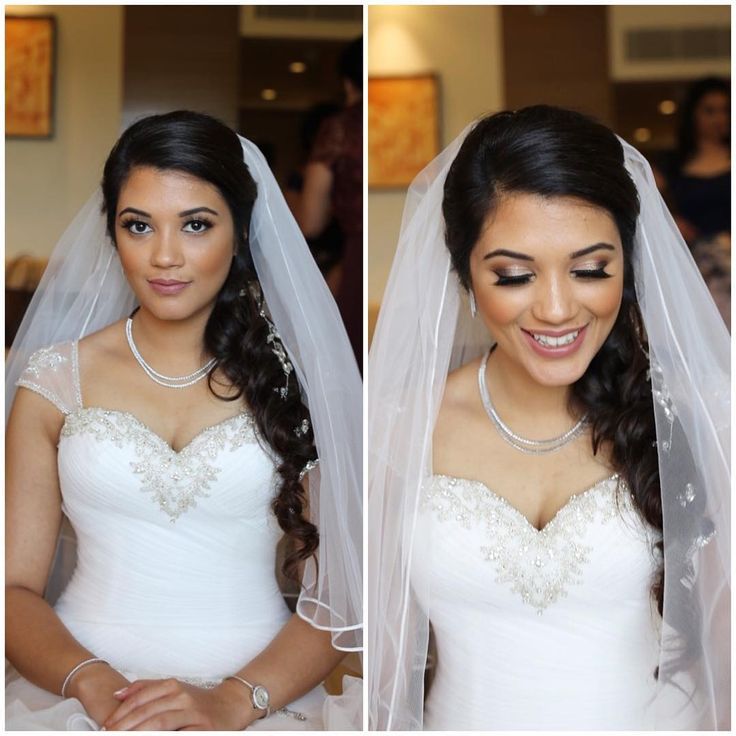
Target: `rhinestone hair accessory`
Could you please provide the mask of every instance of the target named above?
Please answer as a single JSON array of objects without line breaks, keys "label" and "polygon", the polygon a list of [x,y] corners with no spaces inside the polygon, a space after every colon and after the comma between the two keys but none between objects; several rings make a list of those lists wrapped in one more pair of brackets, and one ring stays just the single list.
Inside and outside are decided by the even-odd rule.
[{"label": "rhinestone hair accessory", "polygon": [[269,327],[269,333],[267,337],[267,343],[271,345],[272,352],[278,359],[281,365],[285,375],[285,382],[283,387],[274,387],[274,391],[278,393],[284,401],[288,395],[288,386],[289,378],[293,370],[293,367],[284,348],[281,338],[274,324],[268,316],[265,307],[265,302],[261,301],[259,314],[265,320]]}]

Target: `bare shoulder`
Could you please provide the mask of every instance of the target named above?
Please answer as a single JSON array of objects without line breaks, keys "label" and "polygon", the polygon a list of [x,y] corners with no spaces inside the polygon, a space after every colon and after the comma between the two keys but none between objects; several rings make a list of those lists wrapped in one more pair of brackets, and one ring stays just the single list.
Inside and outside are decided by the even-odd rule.
[{"label": "bare shoulder", "polygon": [[457,430],[476,418],[478,410],[478,399],[477,374],[480,358],[468,363],[453,371],[448,375],[434,431],[435,440],[442,442],[443,439],[456,434]]},{"label": "bare shoulder", "polygon": [[448,374],[444,393],[441,404],[440,413],[451,413],[472,411],[477,408],[478,389],[477,378],[480,358],[464,364],[464,365]]},{"label": "bare shoulder", "polygon": [[117,360],[123,357],[127,357],[124,327],[125,320],[120,320],[83,338],[78,342],[80,362],[85,363],[95,363],[101,360]]},{"label": "bare shoulder", "polygon": [[477,378],[480,358],[464,365],[449,374],[433,433],[433,471],[453,475],[464,476],[476,457],[487,455],[487,445],[488,425],[479,396]]}]

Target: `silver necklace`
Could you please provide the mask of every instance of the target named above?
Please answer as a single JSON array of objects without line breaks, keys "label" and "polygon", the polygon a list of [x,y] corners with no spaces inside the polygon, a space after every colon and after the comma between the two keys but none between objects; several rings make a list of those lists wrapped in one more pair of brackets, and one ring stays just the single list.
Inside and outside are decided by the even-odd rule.
[{"label": "silver necklace", "polygon": [[582,417],[572,428],[560,436],[545,440],[534,440],[525,438],[513,432],[499,417],[492,403],[487,387],[485,377],[487,362],[493,348],[490,349],[481,362],[478,375],[478,382],[482,402],[486,412],[501,436],[505,441],[516,449],[527,454],[537,455],[551,453],[556,451],[576,438],[585,428],[587,420],[587,414]]},{"label": "silver necklace", "polygon": [[164,387],[181,389],[192,385],[203,379],[209,372],[216,362],[216,358],[213,358],[198,369],[188,375],[176,377],[167,376],[156,371],[147,363],[138,350],[133,339],[132,332],[132,318],[128,318],[126,322],[126,336],[128,344],[136,360],[151,380]]}]

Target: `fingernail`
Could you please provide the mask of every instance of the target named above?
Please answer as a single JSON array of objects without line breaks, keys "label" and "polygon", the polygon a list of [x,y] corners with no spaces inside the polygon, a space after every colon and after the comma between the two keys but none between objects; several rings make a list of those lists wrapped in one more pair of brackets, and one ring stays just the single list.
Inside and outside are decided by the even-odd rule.
[{"label": "fingernail", "polygon": [[125,687],[118,690],[113,693],[114,696],[118,696],[121,695],[126,692],[127,688],[128,687]]}]

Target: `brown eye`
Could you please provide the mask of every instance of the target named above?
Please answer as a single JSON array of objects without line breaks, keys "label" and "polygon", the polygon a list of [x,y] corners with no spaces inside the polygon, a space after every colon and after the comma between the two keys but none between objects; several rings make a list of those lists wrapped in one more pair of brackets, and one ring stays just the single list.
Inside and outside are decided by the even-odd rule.
[{"label": "brown eye", "polygon": [[201,218],[191,220],[187,221],[184,226],[184,231],[197,234],[202,233],[209,229],[213,225],[208,221]]},{"label": "brown eye", "polygon": [[122,228],[134,235],[140,235],[147,234],[151,229],[147,222],[139,220],[129,220],[122,223]]}]

